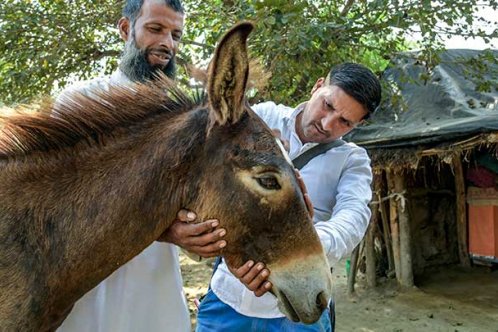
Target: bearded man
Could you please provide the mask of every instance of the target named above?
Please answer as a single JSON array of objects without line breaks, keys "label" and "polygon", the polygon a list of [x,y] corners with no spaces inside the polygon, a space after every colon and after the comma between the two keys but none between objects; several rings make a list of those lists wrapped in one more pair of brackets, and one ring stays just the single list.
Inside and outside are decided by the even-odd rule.
[{"label": "bearded man", "polygon": [[[58,330],[60,332],[163,331],[182,332],[191,330],[189,314],[183,290],[176,244],[205,257],[219,256],[219,250],[227,244],[219,239],[226,233],[223,229],[213,230],[219,223],[215,220],[209,220],[192,225],[186,231],[181,227],[186,223],[176,220],[170,228],[164,233],[160,242],[155,242],[140,254],[121,267],[76,303],[73,309]],[[158,71],[173,79],[175,74],[175,60],[184,27],[184,10],[179,0],[127,0],[118,26],[120,34],[125,44],[119,67],[111,76],[97,78],[90,81],[76,83],[61,93],[56,103],[62,103],[76,91],[90,96],[95,89],[108,90],[110,85],[126,85],[132,82],[143,82],[156,79]],[[186,211],[179,211],[178,218],[185,221],[193,218]]]}]

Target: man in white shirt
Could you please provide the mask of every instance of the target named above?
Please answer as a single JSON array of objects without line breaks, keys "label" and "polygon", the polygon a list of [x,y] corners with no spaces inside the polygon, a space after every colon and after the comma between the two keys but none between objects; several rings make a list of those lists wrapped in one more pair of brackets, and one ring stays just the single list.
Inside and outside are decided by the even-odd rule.
[{"label": "man in white shirt", "polygon": [[[207,220],[179,232],[174,226],[167,230],[161,240],[169,242],[155,242],[136,257],[121,267],[78,301],[58,330],[71,332],[158,331],[187,332],[191,330],[189,314],[183,291],[177,249],[172,243],[180,245],[188,250],[196,252],[204,257],[216,256],[226,243],[220,239],[225,230],[221,229],[212,232],[218,223],[214,220]],[[184,12],[180,0],[128,0],[123,11],[123,15],[118,24],[121,37],[126,42],[119,69],[110,76],[76,84],[65,90],[59,97],[56,103],[63,103],[65,98],[70,98],[72,92],[76,91],[90,95],[94,89],[108,89],[110,85],[125,85],[131,82],[141,82],[155,78],[155,74],[160,70],[173,79],[175,67],[174,61],[184,27]],[[186,211],[180,211],[178,217],[183,220],[193,219]]]},{"label": "man in white shirt", "polygon": [[[381,97],[381,88],[379,80],[368,68],[357,64],[347,63],[332,69],[326,79],[320,78],[312,89],[310,100],[294,108],[269,102],[252,106],[253,110],[273,129],[279,129],[281,138],[289,143],[289,154],[292,159],[320,143],[327,143],[337,140],[352,130],[373,112],[378,107]],[[314,210],[314,223],[331,266],[335,265],[339,259],[349,254],[364,236],[370,219],[370,212],[368,204],[371,199],[371,185],[372,175],[369,158],[365,150],[352,143],[339,144],[312,159],[299,171],[307,188]],[[255,264],[251,261],[238,268],[231,270],[222,262],[216,270],[211,281],[211,288],[199,307],[197,331],[331,331],[331,321],[329,313],[325,312],[316,324],[306,325],[290,321],[278,310],[276,297],[267,292],[271,287],[271,283],[267,280],[270,273],[261,263]]]}]

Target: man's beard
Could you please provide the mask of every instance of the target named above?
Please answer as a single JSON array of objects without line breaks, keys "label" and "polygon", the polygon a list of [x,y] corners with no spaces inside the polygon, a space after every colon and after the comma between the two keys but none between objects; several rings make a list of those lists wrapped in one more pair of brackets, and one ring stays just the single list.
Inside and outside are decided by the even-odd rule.
[{"label": "man's beard", "polygon": [[169,78],[174,79],[176,70],[175,60],[175,56],[173,55],[168,63],[165,67],[158,65],[151,65],[148,61],[148,49],[141,49],[137,47],[134,36],[131,36],[130,40],[126,42],[119,67],[122,72],[132,81],[137,82],[144,82],[154,80],[160,71],[169,77]]}]

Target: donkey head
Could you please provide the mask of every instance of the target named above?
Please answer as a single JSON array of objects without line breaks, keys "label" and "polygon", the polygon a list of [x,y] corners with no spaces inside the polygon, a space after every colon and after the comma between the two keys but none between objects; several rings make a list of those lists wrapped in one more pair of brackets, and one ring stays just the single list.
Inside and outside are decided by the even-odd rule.
[{"label": "donkey head", "polygon": [[248,60],[246,40],[253,27],[251,23],[241,23],[229,31],[219,43],[209,69],[208,82],[208,94],[210,109],[210,126],[204,150],[207,174],[202,177],[199,199],[191,206],[202,218],[215,217],[220,219],[221,226],[227,229],[227,246],[222,254],[229,265],[237,267],[250,260],[265,262],[271,271],[270,281],[274,284],[272,291],[279,300],[280,309],[292,320],[310,323],[317,321],[330,298],[330,271],[318,237],[309,215],[292,166],[271,131],[246,103],[244,97],[248,73]]}]

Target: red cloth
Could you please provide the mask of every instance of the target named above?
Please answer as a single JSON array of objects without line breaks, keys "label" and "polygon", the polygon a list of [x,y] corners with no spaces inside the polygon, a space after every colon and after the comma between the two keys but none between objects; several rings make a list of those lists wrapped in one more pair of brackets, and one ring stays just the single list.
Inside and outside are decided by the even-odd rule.
[{"label": "red cloth", "polygon": [[488,188],[495,187],[496,183],[496,175],[488,169],[481,166],[476,166],[476,167],[468,169],[467,174],[467,179],[474,185],[481,188]]}]

